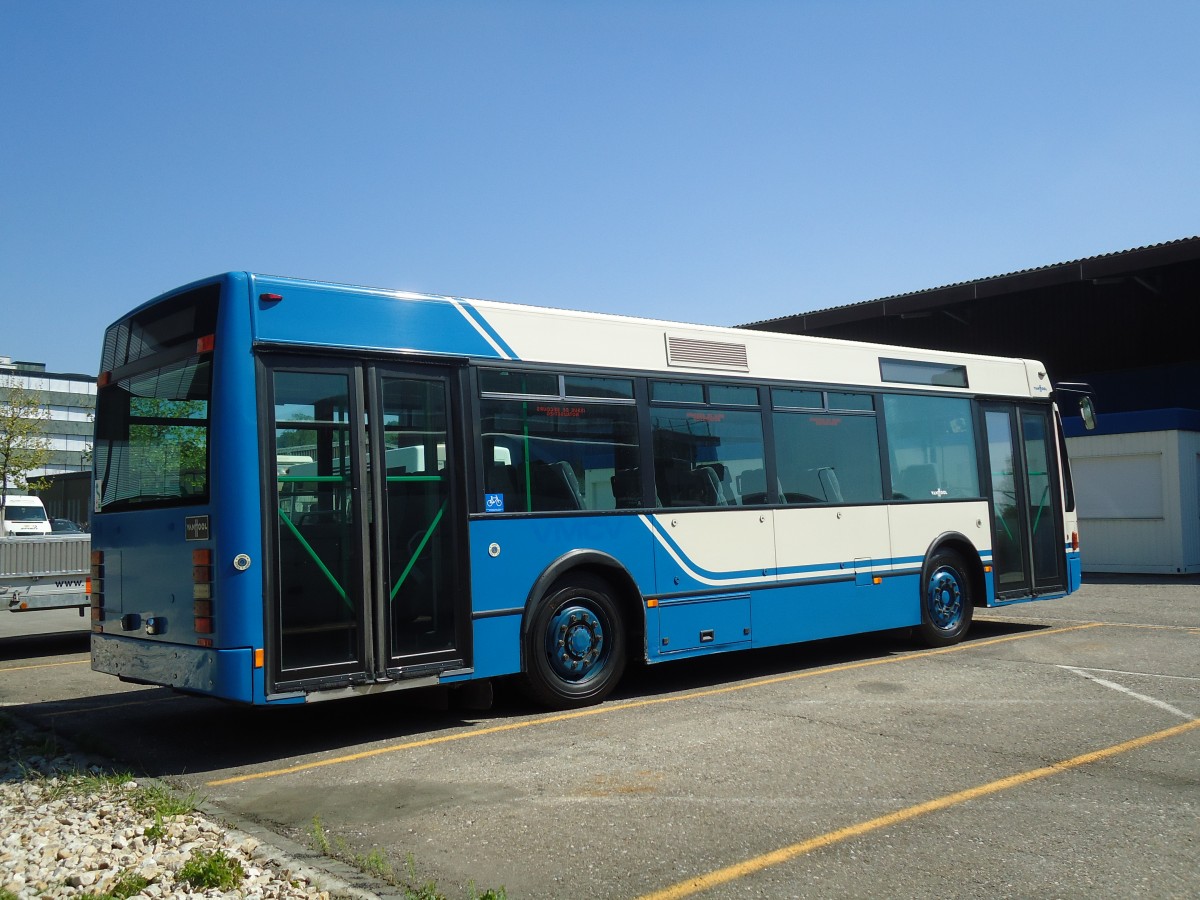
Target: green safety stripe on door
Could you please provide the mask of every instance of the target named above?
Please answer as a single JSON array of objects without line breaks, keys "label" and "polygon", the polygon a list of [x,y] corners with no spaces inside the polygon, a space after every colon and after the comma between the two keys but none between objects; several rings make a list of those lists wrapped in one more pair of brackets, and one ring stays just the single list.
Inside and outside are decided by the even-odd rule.
[{"label": "green safety stripe on door", "polygon": [[299,531],[297,527],[283,511],[279,509],[279,516],[329,581],[341,597],[349,609],[353,612],[354,608],[345,591],[332,573],[322,561],[316,552]]},{"label": "green safety stripe on door", "polygon": [[[1037,507],[1037,515],[1033,523],[1033,533],[1036,534],[1043,513],[1048,507],[1046,503],[1047,496],[1050,491],[1050,486],[1048,483],[1044,488]],[[1047,473],[1033,473],[1036,475],[1043,475]]]},{"label": "green safety stripe on door", "polygon": [[442,502],[442,504],[430,525],[389,595],[389,600],[394,600],[401,587],[413,568],[417,560],[442,519],[448,504],[448,500]]}]

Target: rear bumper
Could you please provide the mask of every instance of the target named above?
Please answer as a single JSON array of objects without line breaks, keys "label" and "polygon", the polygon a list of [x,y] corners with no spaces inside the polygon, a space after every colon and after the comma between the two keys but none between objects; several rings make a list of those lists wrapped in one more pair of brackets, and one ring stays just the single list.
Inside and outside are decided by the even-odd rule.
[{"label": "rear bumper", "polygon": [[221,650],[93,633],[91,641],[91,661],[93,670],[117,676],[127,681],[164,686],[240,702],[253,703],[254,658],[251,648]]}]

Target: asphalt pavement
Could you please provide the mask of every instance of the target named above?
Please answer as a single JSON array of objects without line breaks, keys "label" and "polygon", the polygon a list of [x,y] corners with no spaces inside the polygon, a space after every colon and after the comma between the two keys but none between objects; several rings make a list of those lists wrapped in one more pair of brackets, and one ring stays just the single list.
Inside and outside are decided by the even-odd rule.
[{"label": "asphalt pavement", "polygon": [[438,884],[452,898],[504,885],[510,898],[1000,896],[1193,897],[1200,887],[1200,580],[1157,581],[1095,579],[1070,598],[980,612],[968,641],[943,651],[923,650],[899,635],[876,635],[648,667],[631,673],[612,700],[587,710],[548,714],[530,707],[501,685],[497,705],[485,712],[458,708],[439,691],[412,692],[275,710],[249,709],[122,683],[87,668],[86,626],[78,617],[38,623],[39,635],[13,635],[14,617],[0,620],[0,700],[21,716],[105,753],[122,765],[198,792],[236,823],[256,824],[306,847],[319,835],[346,855],[374,859]]}]

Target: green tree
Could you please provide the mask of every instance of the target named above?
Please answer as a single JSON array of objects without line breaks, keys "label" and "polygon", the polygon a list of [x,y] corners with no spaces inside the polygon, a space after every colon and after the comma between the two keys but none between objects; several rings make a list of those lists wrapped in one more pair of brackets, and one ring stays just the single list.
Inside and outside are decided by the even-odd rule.
[{"label": "green tree", "polygon": [[49,412],[41,403],[36,393],[24,388],[12,376],[0,380],[0,516],[6,506],[9,489],[23,490],[44,488],[43,481],[27,477],[32,471],[44,466],[50,457],[51,445],[45,434],[45,423],[49,418]]}]

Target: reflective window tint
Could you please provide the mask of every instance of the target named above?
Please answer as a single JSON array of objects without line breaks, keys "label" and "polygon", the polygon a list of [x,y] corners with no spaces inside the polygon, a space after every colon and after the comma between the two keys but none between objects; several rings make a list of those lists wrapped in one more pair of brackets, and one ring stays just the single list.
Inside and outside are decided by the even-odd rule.
[{"label": "reflective window tint", "polygon": [[704,385],[696,383],[674,382],[665,382],[657,381],[650,384],[651,401],[660,402],[679,402],[701,404],[705,402],[704,395]]},{"label": "reflective window tint", "polygon": [[828,409],[844,410],[869,411],[874,411],[874,399],[872,395],[860,393],[836,392],[830,391],[827,396]]},{"label": "reflective window tint", "polygon": [[815,414],[776,412],[773,419],[778,475],[784,502],[791,504],[820,503],[836,504],[877,502],[883,499],[878,437],[875,417],[825,413]]},{"label": "reflective window tint", "polygon": [[824,400],[822,391],[775,388],[772,391],[773,404],[777,408],[824,409]]},{"label": "reflective window tint", "polygon": [[600,510],[641,506],[636,411],[634,406],[579,402],[498,400],[483,399],[481,407],[485,493],[490,496],[487,511],[520,512],[566,510]]},{"label": "reflective window tint", "polygon": [[885,395],[883,399],[892,481],[893,498],[903,500],[941,500],[980,496],[977,459],[970,401],[964,398],[948,398],[894,395]]},{"label": "reflective window tint", "polygon": [[652,422],[657,503],[662,507],[725,506],[767,503],[761,414],[756,411],[726,411],[707,408],[654,409]]},{"label": "reflective window tint", "polygon": [[[280,632],[279,657],[283,671],[315,666],[347,664],[357,659],[360,593],[356,588],[358,573],[350,550],[359,524],[352,487],[355,481],[350,379],[347,373],[276,371],[273,377],[278,546],[277,595]],[[324,636],[331,632],[346,635],[344,640],[330,641]]]},{"label": "reflective window tint", "polygon": [[629,378],[620,378],[566,375],[564,379],[564,394],[568,397],[578,397],[608,399],[633,399],[633,380]]},{"label": "reflective window tint", "polygon": [[759,401],[757,388],[745,386],[717,385],[709,385],[708,390],[708,402],[713,404],[749,406],[757,406]]},{"label": "reflective window tint", "polygon": [[201,503],[208,499],[208,437],[211,360],[207,357],[195,357],[142,372],[99,389],[95,435],[96,511],[112,511],[146,505],[180,505]]},{"label": "reflective window tint", "polygon": [[479,375],[481,392],[488,393],[522,395],[559,396],[558,376],[552,374],[486,369],[481,369]]},{"label": "reflective window tint", "polygon": [[947,387],[969,387],[966,366],[941,363],[907,360],[885,359],[879,361],[882,380],[895,383]]}]

